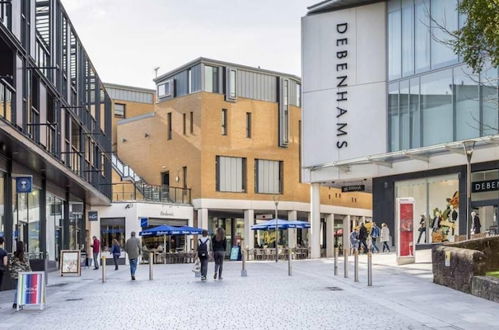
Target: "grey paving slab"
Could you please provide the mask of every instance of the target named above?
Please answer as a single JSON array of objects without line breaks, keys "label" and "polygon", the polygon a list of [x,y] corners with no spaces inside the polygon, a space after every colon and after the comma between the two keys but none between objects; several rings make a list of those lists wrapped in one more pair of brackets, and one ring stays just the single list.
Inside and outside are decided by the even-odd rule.
[{"label": "grey paving slab", "polygon": [[[148,266],[140,266],[136,281],[130,281],[127,270],[124,266],[118,272],[110,271],[107,283],[100,283],[99,272],[85,269],[81,278],[60,277],[50,273],[47,294],[47,307],[44,311],[30,310],[15,312],[11,309],[12,292],[0,292],[0,329],[139,329],[323,329],[495,329],[499,323],[499,305],[494,303],[433,284],[427,276],[413,276],[410,269],[396,267],[386,261],[394,256],[378,256],[374,274],[374,287],[368,288],[365,282],[365,258],[361,257],[361,282],[355,284],[352,279],[344,279],[340,267],[340,276],[332,276],[332,260],[299,261],[293,263],[293,277],[287,276],[287,265],[283,262],[248,262],[248,277],[240,277],[240,263],[226,262],[224,281],[209,280],[203,283],[196,279],[191,271],[191,265],[155,265],[154,281],[148,281]],[[427,275],[428,266],[417,265],[418,271]],[[328,287],[339,287],[342,291],[331,291]],[[210,262],[210,272],[214,268]]]}]

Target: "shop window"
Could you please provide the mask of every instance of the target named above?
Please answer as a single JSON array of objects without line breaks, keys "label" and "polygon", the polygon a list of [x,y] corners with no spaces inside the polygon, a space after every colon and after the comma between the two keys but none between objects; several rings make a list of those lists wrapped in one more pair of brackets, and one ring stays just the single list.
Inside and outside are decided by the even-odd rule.
[{"label": "shop window", "polygon": [[459,234],[459,181],[457,173],[451,175],[432,177],[413,180],[401,181],[395,183],[395,192],[396,198],[404,198],[409,197],[415,199],[415,214],[413,227],[414,241],[417,244],[434,243],[454,241]]},{"label": "shop window", "polygon": [[113,239],[116,239],[122,248],[124,247],[125,243],[125,218],[101,218],[100,223],[101,221],[101,247],[105,250],[110,250],[112,246]]}]

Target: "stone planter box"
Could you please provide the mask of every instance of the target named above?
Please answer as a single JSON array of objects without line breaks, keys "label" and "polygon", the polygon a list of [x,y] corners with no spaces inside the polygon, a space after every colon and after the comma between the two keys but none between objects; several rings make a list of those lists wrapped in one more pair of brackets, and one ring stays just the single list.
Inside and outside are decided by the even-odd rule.
[{"label": "stone planter box", "polygon": [[475,276],[472,280],[472,294],[476,296],[490,300],[499,303],[499,278],[488,276]]}]

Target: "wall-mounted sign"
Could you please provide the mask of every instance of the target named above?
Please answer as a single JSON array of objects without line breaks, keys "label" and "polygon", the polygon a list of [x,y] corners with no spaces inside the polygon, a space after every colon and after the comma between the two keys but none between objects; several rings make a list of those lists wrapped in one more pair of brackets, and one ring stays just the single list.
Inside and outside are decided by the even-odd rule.
[{"label": "wall-mounted sign", "polygon": [[499,189],[499,179],[494,179],[496,180],[492,180],[473,182],[472,185],[472,192],[475,193],[481,192],[498,191]]},{"label": "wall-mounted sign", "polygon": [[160,216],[174,216],[174,213],[172,212],[166,211],[166,210],[164,211],[160,211]]},{"label": "wall-mounted sign", "polygon": [[91,221],[98,221],[98,211],[88,211],[88,220]]},{"label": "wall-mounted sign", "polygon": [[144,217],[139,219],[140,221],[140,226],[143,227],[147,227],[149,224],[149,219],[147,217]]},{"label": "wall-mounted sign", "polygon": [[347,186],[342,186],[341,189],[343,193],[350,192],[361,192],[365,191],[365,185],[351,185]]},{"label": "wall-mounted sign", "polygon": [[30,176],[19,176],[21,177],[16,177],[16,189],[17,193],[30,193],[32,190],[32,177]]},{"label": "wall-mounted sign", "polygon": [[19,272],[19,275],[17,289],[17,310],[19,311],[23,306],[32,305],[38,305],[42,310],[44,307],[46,302],[45,299],[45,272]]},{"label": "wall-mounted sign", "polygon": [[76,250],[61,250],[61,254],[60,258],[61,262],[60,273],[61,276],[68,275],[72,275],[81,276],[81,272],[80,251]]}]

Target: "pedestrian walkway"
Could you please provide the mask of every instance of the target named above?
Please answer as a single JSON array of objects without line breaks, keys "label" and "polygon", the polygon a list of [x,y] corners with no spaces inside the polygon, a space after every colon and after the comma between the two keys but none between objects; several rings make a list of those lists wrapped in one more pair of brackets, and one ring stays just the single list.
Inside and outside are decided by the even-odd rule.
[{"label": "pedestrian walkway", "polygon": [[360,256],[360,283],[353,283],[353,265],[350,270],[351,278],[343,279],[343,265],[339,263],[339,276],[333,277],[333,264],[331,259],[293,261],[293,277],[287,276],[287,262],[251,262],[247,263],[248,277],[240,277],[241,264],[237,262],[225,262],[224,281],[212,280],[213,262],[209,266],[209,280],[203,283],[191,273],[192,264],[154,265],[154,281],[148,281],[148,266],[141,265],[137,273],[137,281],[130,281],[128,269],[121,267],[119,271],[108,270],[109,275],[106,284],[100,281],[100,271],[84,269],[81,277],[60,277],[53,273],[49,275],[49,285],[47,289],[47,307],[44,311],[30,310],[15,312],[11,309],[13,292],[0,292],[0,329],[54,329],[55,325],[65,329],[135,329],[139,328],[156,329],[387,329],[495,329],[499,323],[498,304],[433,284],[431,280],[431,265],[421,257],[422,263],[400,267],[393,266],[394,255],[374,255],[374,287],[367,287],[365,257]]}]

